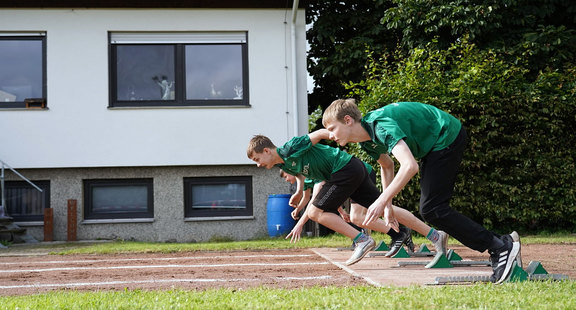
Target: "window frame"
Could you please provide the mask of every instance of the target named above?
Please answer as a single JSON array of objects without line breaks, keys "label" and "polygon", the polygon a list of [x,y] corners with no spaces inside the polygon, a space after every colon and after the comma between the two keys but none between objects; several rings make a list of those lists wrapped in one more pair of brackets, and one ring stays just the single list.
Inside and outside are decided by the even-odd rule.
[{"label": "window frame", "polygon": [[35,108],[47,109],[47,54],[46,49],[47,41],[45,32],[25,33],[0,33],[0,40],[18,40],[37,41],[41,41],[42,45],[41,57],[42,65],[42,98],[26,98],[22,101],[14,101],[10,102],[0,101],[0,110],[5,109]]},{"label": "window frame", "polygon": [[[41,214],[31,215],[15,215],[11,214],[8,210],[8,198],[6,201],[5,211],[7,215],[13,218],[15,222],[29,222],[44,221],[44,209],[50,208],[50,180],[38,180],[36,181],[30,181],[37,186],[42,189],[44,207]],[[4,181],[5,190],[17,188],[23,189],[27,189],[37,191],[37,189],[25,181]],[[1,198],[2,193],[0,193]]]},{"label": "window frame", "polygon": [[[207,218],[230,217],[249,217],[253,216],[253,187],[252,176],[221,176],[217,177],[185,177],[183,181],[184,189],[184,212],[185,218]],[[241,184],[245,185],[246,204],[246,208],[241,210],[233,209],[217,209],[213,210],[209,209],[193,209],[192,206],[193,199],[192,194],[192,189],[193,185],[226,185],[229,184]]]},{"label": "window frame", "polygon": [[[84,197],[83,216],[83,220],[104,220],[127,219],[154,219],[154,197],[153,192],[154,188],[153,183],[153,179],[149,178],[144,178],[142,179],[87,179],[83,180]],[[117,187],[127,186],[145,186],[147,189],[147,211],[143,212],[110,212],[94,213],[92,201],[93,195],[92,189],[99,187]]]},{"label": "window frame", "polygon": [[[212,40],[206,39],[211,33],[215,36],[221,34],[225,36],[227,32],[154,32],[134,32],[130,33],[122,32],[108,32],[109,66],[109,103],[108,108],[146,108],[197,107],[249,107],[249,81],[248,50],[248,33],[245,31],[236,31],[230,33],[240,33],[244,34],[245,38],[242,42],[222,42],[216,39]],[[117,46],[125,46],[127,45],[167,45],[174,46],[174,63],[175,85],[175,100],[117,100],[118,85],[117,76]],[[242,70],[242,82],[243,92],[242,99],[213,99],[209,100],[201,99],[186,99],[186,76],[186,60],[185,49],[187,45],[237,45],[241,46]],[[149,43],[145,40],[139,41],[129,36],[134,36],[137,38],[138,35],[156,37],[169,36],[174,36],[173,42],[166,39],[151,39]],[[207,42],[186,42],[187,39],[179,39],[179,36],[185,37],[188,35],[198,35],[204,38]],[[119,43],[112,37],[116,35],[125,36],[129,38],[125,43]]]}]

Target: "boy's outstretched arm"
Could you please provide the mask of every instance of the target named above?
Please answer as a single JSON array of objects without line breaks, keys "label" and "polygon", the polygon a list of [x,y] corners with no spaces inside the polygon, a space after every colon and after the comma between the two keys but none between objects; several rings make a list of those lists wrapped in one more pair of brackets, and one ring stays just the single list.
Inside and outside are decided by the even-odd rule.
[{"label": "boy's outstretched arm", "polygon": [[300,212],[304,209],[310,200],[311,196],[311,189],[308,189],[303,192],[303,197],[295,208],[296,209],[291,212],[291,215],[294,220],[298,220],[299,217],[298,216]]},{"label": "boy's outstretched arm", "polygon": [[296,224],[289,234],[284,238],[286,239],[291,238],[290,243],[295,243],[300,240],[302,231],[305,224],[309,219],[307,212],[304,212],[304,214]]},{"label": "boy's outstretched arm", "polygon": [[296,177],[296,181],[297,187],[295,192],[291,197],[289,201],[289,205],[295,207],[297,207],[301,200],[303,195],[304,183],[305,177],[302,175],[298,175],[294,177]]},{"label": "boy's outstretched arm", "polygon": [[398,223],[394,216],[392,206],[392,200],[404,187],[409,181],[419,170],[418,164],[404,140],[400,140],[392,150],[392,153],[400,163],[400,167],[397,174],[383,191],[379,198],[369,207],[363,224],[367,225],[378,219],[379,217],[384,216],[384,220],[386,224],[391,226],[396,230]]},{"label": "boy's outstretched arm", "polygon": [[321,141],[326,139],[326,140],[330,138],[330,135],[328,130],[324,128],[320,129],[308,134],[309,137],[311,141],[312,145],[314,145]]}]

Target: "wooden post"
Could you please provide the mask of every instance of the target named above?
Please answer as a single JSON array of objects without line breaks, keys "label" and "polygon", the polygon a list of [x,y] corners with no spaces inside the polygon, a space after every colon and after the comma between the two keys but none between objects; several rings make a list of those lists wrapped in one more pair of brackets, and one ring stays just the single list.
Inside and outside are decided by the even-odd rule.
[{"label": "wooden post", "polygon": [[77,201],[74,199],[69,199],[68,202],[67,224],[67,240],[70,241],[76,241],[77,239]]},{"label": "wooden post", "polygon": [[44,211],[44,241],[53,241],[53,209],[51,208],[45,208]]}]

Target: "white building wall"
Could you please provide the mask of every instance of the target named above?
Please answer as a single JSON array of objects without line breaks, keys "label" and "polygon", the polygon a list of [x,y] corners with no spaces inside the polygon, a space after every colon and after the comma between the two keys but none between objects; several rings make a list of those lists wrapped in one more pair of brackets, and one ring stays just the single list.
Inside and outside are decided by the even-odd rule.
[{"label": "white building wall", "polygon": [[[291,61],[290,10],[261,9],[257,10],[240,9],[234,10],[187,9],[172,10],[142,9],[131,10],[124,9],[10,9],[0,11],[0,32],[27,31],[46,31],[47,43],[47,110],[0,110],[0,159],[16,168],[115,167],[124,166],[233,165],[253,164],[246,158],[245,151],[248,140],[255,134],[264,134],[280,145],[294,135]],[[250,107],[232,108],[213,107],[145,109],[141,108],[109,109],[108,34],[113,31],[248,31],[249,81]],[[306,70],[304,10],[300,10],[297,21],[298,117],[299,134],[307,133]]]}]

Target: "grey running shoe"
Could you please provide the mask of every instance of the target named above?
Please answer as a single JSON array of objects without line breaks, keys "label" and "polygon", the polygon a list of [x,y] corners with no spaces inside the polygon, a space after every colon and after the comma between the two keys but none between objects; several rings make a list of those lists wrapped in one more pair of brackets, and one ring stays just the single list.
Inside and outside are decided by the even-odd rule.
[{"label": "grey running shoe", "polygon": [[390,245],[390,250],[383,256],[387,257],[391,257],[397,254],[398,252],[401,248],[403,244],[407,244],[408,246],[408,239],[412,246],[412,250],[411,250],[413,253],[414,246],[412,242],[411,235],[411,229],[403,226],[401,227],[400,228],[399,237],[395,239],[392,239]]},{"label": "grey running shoe", "polygon": [[520,250],[520,242],[511,242],[511,240],[507,238],[503,238],[504,244],[501,248],[490,253],[490,258],[492,265],[493,270],[493,274],[490,279],[492,283],[498,284],[502,283],[509,278],[513,266],[518,254]]},{"label": "grey running shoe", "polygon": [[374,249],[376,245],[375,242],[369,235],[367,240],[363,242],[357,242],[354,251],[352,255],[345,263],[347,265],[351,265],[356,263],[362,259],[368,252]]},{"label": "grey running shoe", "polygon": [[449,236],[448,234],[443,231],[438,230],[439,237],[437,241],[433,243],[434,246],[437,254],[442,253],[447,256],[447,244]]},{"label": "grey running shoe", "polygon": [[426,268],[431,268],[435,266],[441,258],[442,256],[446,256],[447,254],[447,242],[449,235],[443,231],[438,231],[439,237],[437,241],[433,242],[436,252],[435,256],[432,261],[428,263],[425,267]]}]

